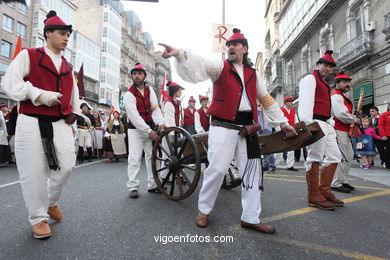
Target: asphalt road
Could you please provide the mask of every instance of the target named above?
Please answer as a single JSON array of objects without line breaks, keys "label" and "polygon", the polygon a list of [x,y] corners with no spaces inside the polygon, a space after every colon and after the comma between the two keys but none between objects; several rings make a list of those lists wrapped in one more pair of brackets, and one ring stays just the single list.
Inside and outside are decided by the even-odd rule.
[{"label": "asphalt road", "polygon": [[[346,202],[345,207],[332,211],[322,211],[307,207],[304,170],[294,173],[281,170],[272,175],[266,175],[265,190],[262,195],[262,221],[276,226],[277,232],[272,236],[242,229],[239,225],[241,210],[239,186],[232,190],[221,190],[214,210],[209,219],[209,227],[201,229],[195,226],[194,220],[197,209],[197,201],[200,184],[193,195],[182,201],[177,202],[166,199],[163,195],[146,193],[146,171],[142,170],[140,197],[136,200],[129,198],[126,186],[127,176],[127,162],[107,164],[101,161],[88,165],[78,166],[63,192],[60,203],[65,218],[60,222],[50,221],[53,235],[50,239],[41,241],[33,238],[19,184],[11,184],[18,181],[16,168],[12,166],[0,167],[0,259],[183,259],[187,258],[218,259],[226,258],[243,259],[390,259],[390,187],[355,177],[351,178],[351,184],[358,186],[356,191],[350,194],[336,194]],[[228,242],[204,242],[208,235],[208,239],[233,240]]]}]

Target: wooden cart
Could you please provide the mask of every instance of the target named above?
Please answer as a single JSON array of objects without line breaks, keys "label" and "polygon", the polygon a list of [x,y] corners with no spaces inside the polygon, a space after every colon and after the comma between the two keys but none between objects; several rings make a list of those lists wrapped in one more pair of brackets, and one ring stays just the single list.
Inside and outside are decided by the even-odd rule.
[{"label": "wooden cart", "polygon": [[[175,200],[181,200],[186,198],[192,194],[197,186],[202,172],[202,164],[204,164],[203,169],[208,165],[207,155],[208,139],[208,133],[194,135],[190,135],[185,129],[178,127],[169,127],[159,134],[160,141],[154,143],[152,154],[152,169],[155,181],[161,193],[170,199]],[[324,135],[317,122],[306,126],[302,121],[293,126],[299,135],[287,138],[281,131],[268,135],[262,136],[258,136],[261,154],[268,154],[294,150],[311,144],[319,139]],[[233,161],[223,181],[222,188],[229,189],[236,187],[241,183],[237,169]]]}]

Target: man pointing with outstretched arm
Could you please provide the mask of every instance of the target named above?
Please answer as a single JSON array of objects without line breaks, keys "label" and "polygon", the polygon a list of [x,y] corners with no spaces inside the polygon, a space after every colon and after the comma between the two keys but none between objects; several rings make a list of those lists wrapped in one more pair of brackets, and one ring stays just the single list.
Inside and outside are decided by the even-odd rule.
[{"label": "man pointing with outstretched arm", "polygon": [[211,79],[213,83],[213,93],[212,102],[206,113],[211,115],[211,123],[209,131],[208,148],[208,159],[210,164],[205,171],[202,187],[199,196],[198,206],[199,211],[196,217],[196,225],[205,228],[208,224],[208,216],[213,208],[225,174],[234,157],[237,163],[242,181],[242,205],[241,226],[265,233],[275,233],[274,227],[261,223],[259,218],[261,211],[261,167],[259,145],[252,142],[249,138],[239,135],[241,125],[250,125],[257,122],[257,100],[261,103],[267,114],[273,121],[278,122],[287,136],[297,135],[295,131],[289,124],[277,104],[268,93],[261,80],[259,72],[252,68],[248,56],[248,41],[238,29],[233,29],[233,35],[227,40],[228,52],[228,59],[211,61],[193,54],[187,50],[180,50],[165,44],[159,44],[165,47],[163,57],[168,58],[173,56],[176,60],[177,71],[180,77],[189,82],[195,83]]}]

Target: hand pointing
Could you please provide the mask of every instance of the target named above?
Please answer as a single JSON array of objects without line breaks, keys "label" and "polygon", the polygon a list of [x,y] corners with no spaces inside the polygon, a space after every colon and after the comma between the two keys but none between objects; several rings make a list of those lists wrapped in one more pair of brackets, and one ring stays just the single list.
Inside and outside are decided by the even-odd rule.
[{"label": "hand pointing", "polygon": [[164,47],[166,49],[163,52],[162,57],[166,58],[170,58],[170,57],[179,55],[179,49],[177,49],[169,45],[162,43],[157,43],[160,45]]}]

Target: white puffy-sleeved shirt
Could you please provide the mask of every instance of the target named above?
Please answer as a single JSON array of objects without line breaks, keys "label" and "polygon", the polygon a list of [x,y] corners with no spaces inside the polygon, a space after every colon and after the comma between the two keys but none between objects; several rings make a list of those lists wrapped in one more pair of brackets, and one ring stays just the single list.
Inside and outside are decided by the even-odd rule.
[{"label": "white puffy-sleeved shirt", "polygon": [[[131,92],[127,91],[125,94],[123,99],[127,114],[129,119],[136,129],[138,129],[147,135],[153,130],[146,123],[139,113],[137,109],[137,104],[136,98]],[[156,95],[152,87],[149,87],[150,93],[150,99],[151,107],[155,108],[152,113],[152,119],[156,125],[160,125],[164,124],[164,120],[162,116],[161,111],[159,107]],[[142,89],[137,88],[140,93],[144,96],[144,88]]]},{"label": "white puffy-sleeved shirt", "polygon": [[[30,74],[30,58],[27,50],[24,50],[19,53],[11,63],[8,68],[3,80],[2,84],[5,91],[10,98],[16,101],[21,101],[30,100],[35,106],[44,105],[37,100],[39,95],[46,91],[35,86],[30,82],[23,79]],[[72,96],[70,102],[72,106],[74,113],[77,113],[79,109],[79,93],[77,85],[75,81],[74,73],[72,69],[73,81],[73,85]],[[62,54],[57,54],[53,52],[45,46],[44,48],[45,52],[51,59],[57,71],[60,71],[61,66],[62,62]]]},{"label": "white puffy-sleeved shirt", "polygon": [[[210,60],[193,54],[187,50],[180,50],[175,62],[176,69],[179,75],[184,80],[193,83],[201,82],[210,79],[213,83],[218,79],[222,72],[224,65],[223,60]],[[276,122],[283,127],[288,124],[286,119],[276,102],[275,102],[264,110],[264,111],[272,121]],[[256,70],[256,89],[257,99],[261,100],[261,99],[269,94],[264,84],[260,73]],[[248,97],[244,88],[238,111],[251,111],[252,108]],[[237,71],[245,89],[243,66],[237,64],[233,64]]]},{"label": "white puffy-sleeved shirt", "polygon": [[[195,120],[194,118],[195,124],[195,130],[197,134],[203,133],[206,132],[202,126],[201,123],[200,119],[200,115],[196,109],[194,116]],[[208,109],[204,110],[203,108],[200,109],[203,109],[205,113],[207,110]]]},{"label": "white puffy-sleeved shirt", "polygon": [[307,74],[299,83],[299,100],[298,113],[299,119],[307,124],[309,124],[313,122],[313,113],[315,98],[316,82],[315,77],[311,74]]},{"label": "white puffy-sleeved shirt", "polygon": [[348,108],[346,107],[344,103],[344,98],[340,95],[336,94],[332,96],[331,97],[331,110],[333,115],[342,122],[347,124],[350,123],[355,122],[356,118],[356,116],[348,112]]},{"label": "white puffy-sleeved shirt", "polygon": [[[174,105],[170,102],[166,102],[164,105],[164,115],[166,126],[171,127],[176,126],[175,115],[175,109]],[[179,119],[179,126],[183,126],[181,124],[182,120],[182,116],[180,112]]]}]

